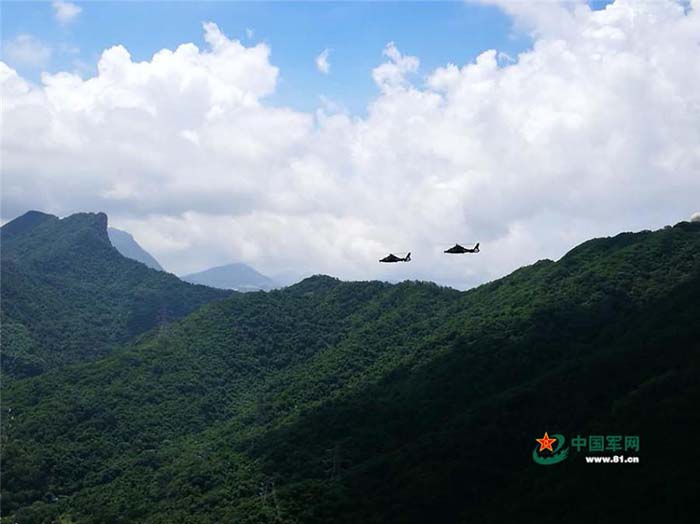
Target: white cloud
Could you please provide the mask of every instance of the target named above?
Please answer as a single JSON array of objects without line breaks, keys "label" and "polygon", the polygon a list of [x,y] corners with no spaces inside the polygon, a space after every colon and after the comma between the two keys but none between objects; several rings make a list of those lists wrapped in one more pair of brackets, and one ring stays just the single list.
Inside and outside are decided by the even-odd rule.
[{"label": "white cloud", "polygon": [[475,0],[479,3],[495,5],[513,17],[517,29],[527,31],[536,37],[564,36],[579,32],[580,28],[580,15],[590,11],[586,0],[542,0],[535,2],[504,0]]},{"label": "white cloud", "polygon": [[35,37],[28,34],[21,34],[11,40],[4,41],[2,45],[3,50],[2,54],[3,60],[15,67],[41,68],[46,66],[51,58],[52,52],[51,47],[42,42]]},{"label": "white cloud", "polygon": [[376,84],[384,91],[398,87],[404,87],[408,84],[407,75],[416,72],[419,66],[419,61],[417,57],[409,56],[403,56],[397,48],[394,42],[389,42],[385,47],[383,51],[383,55],[389,58],[390,62],[386,62],[376,68],[372,72],[373,78]]},{"label": "white cloud", "polygon": [[326,75],[330,73],[330,68],[331,66],[328,60],[330,52],[330,49],[324,49],[315,59],[315,63],[317,68],[319,72]]},{"label": "white cloud", "polygon": [[510,55],[508,53],[499,51],[496,56],[499,63],[513,63],[517,61]]},{"label": "white cloud", "polygon": [[75,4],[74,3],[60,0],[55,0],[51,3],[54,9],[54,14],[58,22],[63,25],[70,23],[75,20],[77,16],[82,12],[82,8]]},{"label": "white cloud", "polygon": [[700,212],[696,212],[692,214],[690,220],[692,222],[700,222]]},{"label": "white cloud", "polygon": [[[266,97],[275,91],[278,75],[265,44],[248,47],[226,37],[215,24],[204,24],[207,50],[189,44],[156,53],[148,62],[134,62],[124,47],[114,47],[102,53],[95,77],[84,79],[68,73],[43,74],[41,87],[32,85],[7,66],[0,64],[2,97],[3,219],[34,208],[63,215],[80,210],[106,210],[113,225],[130,231],[167,266],[180,274],[239,259],[267,272],[329,273],[346,278],[428,278],[463,287],[492,278],[543,257],[557,257],[574,245],[593,236],[656,227],[682,219],[696,205],[700,187],[700,69],[700,18],[697,7],[687,10],[673,3],[619,1],[598,12],[585,6],[550,15],[521,15],[536,36],[532,50],[499,65],[497,50],[486,51],[471,63],[447,64],[418,79],[418,58],[403,55],[393,43],[385,48],[386,61],[371,72],[380,90],[363,118],[321,109],[313,115],[267,104]],[[452,242],[482,242],[479,256],[447,257],[440,252]],[[413,251],[413,262],[396,266],[378,264],[376,260],[390,251]],[[568,30],[562,33],[550,17],[567,19]]]}]

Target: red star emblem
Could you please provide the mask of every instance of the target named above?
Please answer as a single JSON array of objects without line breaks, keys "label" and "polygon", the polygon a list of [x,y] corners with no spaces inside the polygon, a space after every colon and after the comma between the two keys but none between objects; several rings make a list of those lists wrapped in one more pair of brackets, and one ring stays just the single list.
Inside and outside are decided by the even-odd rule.
[{"label": "red star emblem", "polygon": [[552,444],[558,439],[554,438],[550,438],[547,432],[545,432],[543,438],[539,439],[535,439],[540,445],[539,452],[546,450],[553,452]]}]

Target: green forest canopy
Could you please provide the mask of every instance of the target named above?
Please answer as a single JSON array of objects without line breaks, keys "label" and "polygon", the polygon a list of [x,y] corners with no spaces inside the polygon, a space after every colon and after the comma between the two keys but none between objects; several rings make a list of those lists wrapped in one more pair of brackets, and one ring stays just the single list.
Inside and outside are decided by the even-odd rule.
[{"label": "green forest canopy", "polygon": [[[690,521],[698,489],[699,451],[689,442],[669,444],[669,435],[682,435],[698,421],[700,345],[700,224],[683,223],[660,231],[622,234],[581,244],[557,262],[542,261],[466,293],[428,283],[343,282],[320,275],[281,291],[237,295],[205,305],[184,318],[152,330],[95,361],[67,366],[45,375],[5,383],[3,391],[3,514],[22,522],[138,522],[142,523],[375,522],[513,522],[536,517],[539,522]],[[578,456],[550,468],[534,464],[530,457],[536,439],[544,433],[640,435],[640,465],[588,466]]]}]

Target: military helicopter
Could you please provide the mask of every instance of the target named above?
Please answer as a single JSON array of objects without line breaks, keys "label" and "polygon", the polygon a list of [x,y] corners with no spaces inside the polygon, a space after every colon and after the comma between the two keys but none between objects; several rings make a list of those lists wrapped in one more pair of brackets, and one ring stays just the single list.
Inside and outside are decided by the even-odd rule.
[{"label": "military helicopter", "polygon": [[399,257],[391,253],[387,256],[379,260],[379,262],[385,263],[406,262],[410,262],[411,260],[411,254],[412,253],[408,252],[405,257]]},{"label": "military helicopter", "polygon": [[479,244],[477,242],[473,248],[466,248],[457,243],[452,247],[444,251],[444,253],[453,254],[480,253]]}]

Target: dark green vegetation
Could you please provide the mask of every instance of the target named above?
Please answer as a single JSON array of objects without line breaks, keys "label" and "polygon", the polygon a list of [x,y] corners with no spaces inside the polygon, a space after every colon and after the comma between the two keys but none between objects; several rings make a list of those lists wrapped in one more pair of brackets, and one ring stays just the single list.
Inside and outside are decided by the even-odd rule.
[{"label": "dark green vegetation", "polygon": [[[10,383],[3,392],[3,514],[18,522],[131,523],[232,523],[673,522],[696,522],[700,447],[691,428],[700,427],[700,224],[682,223],[672,228],[594,240],[577,247],[556,263],[544,260],[495,282],[464,293],[426,283],[344,283],[328,277],[314,277],[281,291],[240,295],[206,305],[184,319],[149,333],[101,360]],[[575,451],[567,461],[546,468],[533,463],[530,454],[544,431],[574,435],[640,435],[638,465],[587,465]]]},{"label": "dark green vegetation", "polygon": [[107,233],[107,217],[103,214],[80,213],[61,220],[52,215],[32,211],[2,226],[0,234],[2,245],[1,272],[3,348],[2,369],[4,374],[17,377],[34,375],[69,363],[95,359],[108,353],[112,348],[157,325],[183,316],[209,301],[231,294],[219,290],[183,283],[173,275],[151,269],[140,263],[122,256],[110,243]]}]

